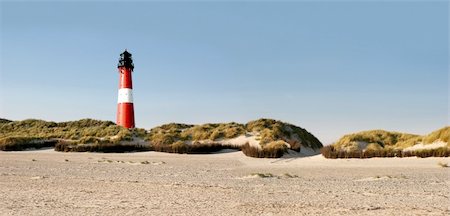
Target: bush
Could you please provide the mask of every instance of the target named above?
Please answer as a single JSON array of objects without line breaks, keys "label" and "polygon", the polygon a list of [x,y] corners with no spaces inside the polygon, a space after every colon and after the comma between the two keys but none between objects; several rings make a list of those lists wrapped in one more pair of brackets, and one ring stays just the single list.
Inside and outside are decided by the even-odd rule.
[{"label": "bush", "polygon": [[51,140],[33,137],[8,137],[4,138],[0,138],[0,150],[5,151],[19,151],[24,150],[30,148],[34,148],[39,149],[45,147],[54,147],[57,142],[57,140]]},{"label": "bush", "polygon": [[390,148],[386,148],[377,150],[373,149],[364,151],[359,150],[353,151],[337,150],[334,146],[326,146],[321,149],[321,154],[326,158],[332,159],[341,158],[361,158],[384,157],[414,157],[414,156],[423,158],[426,157],[450,157],[450,148],[446,147],[443,147],[435,149],[429,149],[410,151],[403,151],[399,149]]},{"label": "bush", "polygon": [[445,142],[449,143],[450,141],[450,127],[444,127],[444,128],[437,130],[423,137],[423,142],[426,143],[432,143],[439,140],[443,142]]},{"label": "bush", "polygon": [[187,153],[201,154],[206,153],[211,153],[226,149],[231,149],[240,150],[240,147],[232,145],[224,145],[216,143],[209,143],[207,144],[194,144],[190,146],[189,151],[191,151]]},{"label": "bush", "polygon": [[295,140],[287,140],[286,142],[290,145],[290,149],[294,151],[299,152],[301,151],[301,143],[299,141]]},{"label": "bush", "polygon": [[12,122],[11,120],[0,118],[0,124],[4,124]]},{"label": "bush", "polygon": [[252,121],[244,125],[233,122],[229,123],[219,124],[190,125],[173,123],[160,126],[152,129],[149,134],[149,141],[159,149],[165,149],[164,145],[169,145],[178,141],[189,141],[193,142],[204,141],[213,143],[220,139],[231,139],[247,133],[245,132],[253,132],[259,134],[258,140],[260,141],[261,146],[274,141],[283,141],[288,142],[293,150],[299,152],[302,145],[316,149],[322,148],[322,143],[315,137],[307,131],[299,127],[283,122],[270,119],[259,119],[261,120]]},{"label": "bush", "polygon": [[[30,137],[32,138],[37,137],[50,140],[55,139],[64,139],[77,140],[81,142],[86,142],[81,139],[106,138],[113,138],[118,141],[125,140],[130,140],[132,136],[131,131],[127,129],[117,125],[110,121],[102,121],[90,119],[83,119],[76,121],[63,122],[59,123],[43,121],[44,120],[26,119],[28,120],[8,122],[0,124],[0,138],[15,137]],[[142,133],[147,133],[145,131],[140,131],[137,134],[142,136]]]},{"label": "bush", "polygon": [[358,142],[365,142],[371,144],[377,144],[381,147],[393,146],[399,143],[405,142],[408,140],[420,137],[419,135],[410,134],[380,130],[372,130],[370,131],[364,131],[352,134],[346,135],[339,139],[334,145],[334,146],[342,149],[347,147],[351,150],[356,151],[355,147],[359,149],[357,145]]},{"label": "bush", "polygon": [[[321,142],[313,135],[306,130],[297,126],[279,121],[271,119],[258,119],[260,120],[251,121],[246,124],[245,127],[248,132],[255,132],[260,133],[260,139],[261,145],[274,141],[281,140],[285,141],[289,143],[293,140],[299,141],[303,145],[310,148],[315,149],[319,149],[323,146]],[[299,146],[294,145],[293,150],[299,151]],[[300,143],[297,144],[300,145]]]},{"label": "bush", "polygon": [[170,145],[173,153],[187,153],[189,149],[189,146],[185,143],[181,141],[178,141]]},{"label": "bush", "polygon": [[259,158],[279,158],[283,156],[286,151],[287,153],[287,147],[283,143],[283,147],[277,144],[262,148],[262,149],[251,146],[247,143],[241,148],[241,149],[243,153],[247,156]]},{"label": "bush", "polygon": [[75,144],[68,142],[60,141],[62,142],[58,142],[55,146],[55,151],[70,152],[96,152],[113,153],[134,152],[149,151],[151,150],[150,146],[146,145],[128,144],[127,145],[123,144],[104,143],[94,144]]},{"label": "bush", "polygon": [[155,151],[162,152],[172,153],[187,154],[206,154],[216,152],[225,149],[235,149],[239,150],[241,149],[237,146],[229,145],[224,145],[217,143],[195,143],[191,145],[185,143],[181,141],[178,141],[170,145],[163,145],[153,144],[151,148]]}]

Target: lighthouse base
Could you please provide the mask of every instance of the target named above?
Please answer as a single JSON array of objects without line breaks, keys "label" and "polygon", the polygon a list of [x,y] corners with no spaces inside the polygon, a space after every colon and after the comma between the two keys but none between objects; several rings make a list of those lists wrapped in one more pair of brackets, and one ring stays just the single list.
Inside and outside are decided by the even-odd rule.
[{"label": "lighthouse base", "polygon": [[122,127],[129,128],[134,128],[135,126],[134,114],[134,110],[133,103],[120,103],[118,104],[117,117],[117,122],[116,120],[117,125],[124,126]]}]

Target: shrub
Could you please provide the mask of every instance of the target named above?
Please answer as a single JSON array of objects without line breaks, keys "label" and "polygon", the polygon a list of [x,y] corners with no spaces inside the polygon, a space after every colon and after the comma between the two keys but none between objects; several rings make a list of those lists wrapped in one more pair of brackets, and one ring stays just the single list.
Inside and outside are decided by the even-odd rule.
[{"label": "shrub", "polygon": [[441,129],[440,129],[429,134],[423,137],[423,142],[426,143],[432,143],[439,140],[449,143],[450,141],[450,127],[445,127]]},{"label": "shrub", "polygon": [[[321,142],[313,135],[304,129],[291,124],[271,119],[258,119],[260,120],[252,121],[248,122],[245,126],[246,130],[250,132],[255,132],[260,133],[260,141],[262,145],[270,142],[279,140],[283,140],[289,143],[293,141],[290,140],[299,140],[298,146],[300,144],[313,149],[319,149],[323,146]],[[300,150],[295,145],[292,150]]]},{"label": "shrub", "polygon": [[0,124],[4,124],[12,122],[11,120],[0,118]]},{"label": "shrub", "polygon": [[162,152],[172,153],[187,154],[206,154],[216,152],[225,149],[235,149],[240,150],[240,147],[232,145],[224,145],[217,143],[195,143],[190,145],[185,143],[181,141],[178,141],[170,145],[165,145],[153,144],[152,146],[152,150]]},{"label": "shrub", "polygon": [[386,148],[375,150],[369,150],[363,151],[359,150],[355,151],[351,151],[337,150],[334,146],[330,145],[331,146],[326,146],[321,149],[321,154],[326,158],[334,159],[339,158],[361,158],[384,157],[414,157],[414,156],[423,158],[426,157],[450,157],[450,148],[444,147],[439,148],[435,149],[429,149],[410,151],[403,151],[399,149],[390,148]]},{"label": "shrub", "polygon": [[132,152],[149,151],[151,150],[150,146],[144,145],[130,144],[124,145],[126,144],[101,143],[97,144],[75,144],[68,142],[60,141],[62,142],[58,142],[55,146],[55,151],[70,152],[94,152],[115,153]]},{"label": "shrub", "polygon": [[295,140],[287,140],[286,142],[290,145],[290,149],[294,151],[299,152],[301,151],[301,143],[299,141]]},{"label": "shrub", "polygon": [[178,141],[176,142],[172,144],[171,143],[171,148],[173,153],[187,153],[189,149],[189,146],[183,142],[182,141]]},{"label": "shrub", "polygon": [[233,127],[229,127],[224,130],[224,134],[225,138],[233,138],[246,133],[242,125],[239,125],[235,124],[237,125]]},{"label": "shrub", "polygon": [[356,151],[357,146],[358,142],[363,142],[377,144],[384,148],[384,147],[389,146],[393,146],[399,142],[404,142],[410,139],[419,137],[419,135],[409,134],[404,133],[392,132],[381,130],[372,130],[370,131],[364,131],[352,134],[346,135],[341,138],[335,143],[333,145],[337,148],[343,149],[347,147],[353,151]]},{"label": "shrub", "polygon": [[[78,121],[73,121],[57,123],[33,119],[26,119],[28,120],[18,121],[0,124],[0,138],[15,137],[37,137],[50,140],[55,139],[65,139],[78,140],[79,142],[94,141],[94,138],[100,139],[101,138],[113,138],[119,141],[124,140],[131,140],[132,135],[130,130],[117,125],[110,121],[102,121],[90,119],[82,119]],[[144,133],[140,130],[140,134]]]},{"label": "shrub", "polygon": [[224,145],[216,143],[198,144],[198,143],[190,146],[188,154],[189,153],[200,154],[207,153],[211,153],[219,151],[225,149],[231,149],[240,150],[240,148],[239,146],[229,145]]},{"label": "shrub", "polygon": [[211,134],[209,138],[211,140],[216,140],[220,138],[224,137],[224,136],[223,132],[218,130],[214,130]]},{"label": "shrub", "polygon": [[271,146],[267,148],[266,147],[261,149],[251,146],[247,143],[241,148],[243,153],[247,156],[259,158],[278,158],[282,157],[287,150],[287,146],[283,144],[284,148],[277,144]]},{"label": "shrub", "polygon": [[51,140],[35,137],[8,137],[4,138],[0,138],[0,150],[5,151],[19,151],[24,150],[30,148],[34,148],[39,149],[45,147],[53,147],[58,142],[55,140]]}]

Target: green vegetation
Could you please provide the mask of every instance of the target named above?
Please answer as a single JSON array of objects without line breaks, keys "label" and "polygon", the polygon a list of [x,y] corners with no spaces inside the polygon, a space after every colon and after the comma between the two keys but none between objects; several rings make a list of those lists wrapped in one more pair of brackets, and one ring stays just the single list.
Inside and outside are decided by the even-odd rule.
[{"label": "green vegetation", "polygon": [[131,133],[128,129],[118,126],[110,121],[102,121],[90,119],[83,119],[76,121],[60,122],[62,123],[49,122],[41,120],[31,119],[20,121],[15,121],[0,125],[0,138],[15,136],[16,137],[37,137],[45,139],[50,139],[55,138],[62,139],[79,140],[88,137],[98,137],[96,138],[114,137],[120,140],[126,140],[131,138]]},{"label": "green vegetation", "polygon": [[[327,158],[359,158],[382,157],[407,157],[411,156],[424,157],[448,157],[450,154],[449,135],[450,137],[450,127],[445,127],[424,136],[379,130],[365,131],[353,134],[343,136],[339,141],[329,146],[327,146],[321,149],[321,153]],[[430,144],[437,141],[447,142],[447,146],[431,149],[403,150],[419,143]]]},{"label": "green vegetation", "polygon": [[441,129],[440,129],[429,134],[423,137],[423,143],[428,144],[432,143],[439,140],[445,142],[447,142],[447,145],[450,141],[450,127],[445,127]]},{"label": "green vegetation", "polygon": [[135,136],[146,137],[146,131],[142,129],[137,129],[129,130],[117,125],[110,121],[102,121],[90,119],[83,119],[76,121],[61,122],[59,123],[33,119],[29,119],[21,121],[12,121],[1,119],[0,128],[0,150],[22,150],[28,148],[37,148],[54,146],[59,141],[66,141],[65,145],[69,144],[73,145],[82,144],[116,144],[122,141],[130,141]]},{"label": "green vegetation", "polygon": [[[111,152],[140,151],[147,151],[151,150],[175,153],[209,153],[225,149],[235,149],[242,150],[246,155],[254,157],[280,157],[290,149],[299,152],[302,146],[318,149],[323,146],[317,138],[304,129],[287,123],[270,119],[261,119],[244,124],[234,123],[236,122],[226,123],[195,125],[172,123],[153,128],[150,132],[137,128],[130,130],[117,125],[110,121],[102,121],[90,119],[84,119],[59,123],[34,119],[29,119],[21,121],[11,121],[4,119],[0,119],[0,150],[22,150],[28,148],[38,148],[55,146],[55,151],[88,151]],[[242,143],[238,144],[227,144],[220,141],[236,138],[240,136],[255,136],[260,143],[260,147],[246,146]],[[136,145],[135,138],[147,141],[148,145],[141,143]]]},{"label": "green vegetation", "polygon": [[0,150],[5,151],[20,151],[24,150],[28,148],[34,148],[38,149],[46,147],[52,147],[58,142],[55,140],[46,140],[41,138],[31,137],[3,137],[5,138],[0,138]]},{"label": "green vegetation", "polygon": [[450,157],[450,148],[446,147],[442,147],[434,149],[425,149],[410,151],[403,151],[399,149],[385,148],[378,150],[370,150],[362,151],[364,150],[347,151],[334,148],[334,146],[326,146],[321,149],[321,154],[326,158],[334,159],[339,158],[362,158],[385,157],[419,157],[423,158],[428,157]]},{"label": "green vegetation", "polygon": [[196,141],[209,140],[214,141],[220,139],[228,139],[237,137],[237,136],[245,134],[245,129],[243,125],[232,122],[227,124],[211,124],[195,125],[179,124],[175,123],[167,124],[151,129],[149,136],[149,138],[153,144],[162,145],[169,145],[174,143],[178,141]]},{"label": "green vegetation", "polygon": [[55,146],[55,151],[70,152],[96,152],[113,153],[132,152],[149,151],[152,149],[147,145],[128,144],[108,143],[86,144],[80,144],[74,145],[67,142],[61,141],[63,142],[58,142]]},{"label": "green vegetation", "polygon": [[420,137],[418,135],[396,132],[392,132],[381,130],[373,130],[371,131],[364,131],[352,134],[346,135],[333,144],[334,147],[338,149],[345,149],[349,151],[361,150],[362,144],[366,144],[372,148],[376,149],[380,147],[382,148],[395,146],[399,142],[404,142],[411,139]]},{"label": "green vegetation", "polygon": [[0,118],[0,124],[4,124],[6,123],[13,122],[11,120]]},{"label": "green vegetation", "polygon": [[291,145],[291,149],[299,151],[300,149],[300,145],[311,148],[315,149],[319,149],[323,146],[321,142],[313,135],[304,129],[291,124],[271,119],[258,119],[260,120],[251,121],[246,124],[245,127],[248,132],[255,132],[260,134],[260,143],[262,146],[270,142],[279,140],[283,140]]},{"label": "green vegetation", "polygon": [[155,151],[172,153],[187,154],[207,154],[219,151],[225,149],[233,149],[240,150],[240,147],[231,145],[224,145],[217,143],[201,143],[187,144],[181,141],[178,141],[170,145],[151,145],[151,150]]},{"label": "green vegetation", "polygon": [[[315,149],[320,149],[323,145],[317,138],[304,129],[287,123],[270,119],[260,119],[246,124],[240,124],[233,122],[229,123],[215,124],[192,125],[172,123],[153,128],[149,134],[149,139],[156,151],[175,152],[190,152],[193,146],[210,145],[211,149],[216,149],[216,146],[220,146],[219,142],[224,139],[230,139],[238,137],[242,135],[256,135],[260,142],[261,148],[249,147],[244,148],[246,155],[256,157],[281,157],[286,152],[288,147],[285,143],[289,144],[291,150],[299,152],[302,145],[308,147]],[[237,148],[235,145],[230,147]]]},{"label": "green vegetation", "polygon": [[259,158],[278,158],[283,156],[287,151],[287,147],[284,143],[280,144],[275,142],[274,143],[266,146],[261,149],[249,145],[248,143],[241,147],[242,152],[247,156]]}]

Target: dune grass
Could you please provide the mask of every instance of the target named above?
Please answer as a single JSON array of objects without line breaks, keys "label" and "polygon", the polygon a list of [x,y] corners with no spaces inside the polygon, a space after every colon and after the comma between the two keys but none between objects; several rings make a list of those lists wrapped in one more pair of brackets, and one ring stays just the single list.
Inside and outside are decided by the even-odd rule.
[{"label": "dune grass", "polygon": [[216,152],[221,150],[228,149],[233,149],[240,150],[240,147],[231,145],[224,145],[217,143],[201,143],[187,144],[181,141],[178,141],[170,145],[153,145],[151,146],[151,150],[155,151],[171,153],[186,154],[208,154]]},{"label": "dune grass", "polygon": [[74,144],[68,142],[60,141],[55,146],[55,151],[70,152],[97,152],[112,153],[135,152],[148,151],[152,150],[150,146],[146,145],[130,144],[105,143],[88,144],[84,144],[72,145]]},{"label": "dune grass", "polygon": [[[327,158],[360,158],[383,157],[407,157],[411,156],[422,157],[448,157],[450,153],[450,146],[448,142],[450,134],[450,127],[445,127],[424,136],[404,133],[385,131],[381,130],[365,131],[353,134],[345,135],[337,142],[329,146],[323,147],[321,150],[322,155]],[[403,150],[419,143],[429,144],[438,141],[447,142],[447,146],[433,149],[421,149],[410,151]],[[362,142],[367,144],[365,148],[360,148],[358,144]]]},{"label": "dune grass", "polygon": [[363,142],[373,146],[372,148],[378,148],[373,145],[377,145],[383,148],[389,146],[393,146],[399,142],[404,142],[411,139],[420,137],[419,135],[403,133],[386,131],[382,130],[372,130],[370,131],[364,131],[352,134],[346,135],[341,138],[335,143],[333,145],[334,147],[342,149],[346,148],[346,149],[354,151],[359,149],[359,143]]},{"label": "dune grass", "polygon": [[300,145],[314,149],[319,149],[323,146],[321,142],[313,135],[306,130],[297,126],[287,123],[271,119],[258,119],[260,120],[251,121],[246,124],[245,127],[248,132],[255,132],[260,134],[260,141],[261,145],[268,143],[273,141],[282,140],[290,144],[293,150],[299,151]]},{"label": "dune grass", "polygon": [[58,142],[55,140],[46,140],[41,138],[33,137],[3,137],[5,138],[0,138],[0,150],[5,151],[20,151],[32,148],[38,149],[46,147],[53,147]]},{"label": "dune grass", "polygon": [[422,138],[424,144],[429,144],[439,140],[444,142],[449,143],[450,141],[450,127],[445,127],[431,133],[427,135]]},{"label": "dune grass", "polygon": [[[186,150],[186,143],[198,143],[195,146],[205,145],[212,149],[216,149],[218,142],[223,139],[231,139],[242,135],[251,134],[257,134],[261,147],[260,151],[254,150],[250,150],[250,146],[245,148],[248,155],[260,156],[271,155],[265,152],[285,152],[286,147],[285,142],[289,144],[290,149],[299,152],[302,145],[308,147],[315,149],[320,149],[323,145],[317,138],[304,129],[290,124],[275,120],[269,119],[260,119],[258,120],[249,122],[246,124],[241,124],[233,122],[229,123],[214,124],[192,125],[175,123],[167,124],[151,129],[148,139],[155,148],[156,151],[162,151],[185,152],[191,150]],[[269,144],[274,142],[283,143],[282,145]],[[268,145],[265,150],[263,148]],[[280,153],[274,154],[279,155]]]},{"label": "dune grass", "polygon": [[46,121],[34,119],[29,119],[21,121],[12,121],[1,119],[0,124],[0,150],[22,150],[28,148],[54,147],[60,141],[70,141],[70,145],[85,144],[92,144],[96,145],[103,144],[117,144],[122,141],[131,141],[133,136],[146,137],[146,131],[142,129],[137,129],[129,130],[117,125],[110,121],[102,121],[90,119],[82,119],[77,121],[57,122]]},{"label": "dune grass", "polygon": [[[76,121],[59,122],[46,121],[35,119],[28,119],[21,121],[11,121],[4,119],[0,119],[0,150],[21,150],[33,147],[37,148],[55,146],[55,151],[88,151],[111,152],[140,151],[147,151],[151,150],[175,153],[210,153],[225,149],[242,149],[246,155],[254,157],[280,157],[289,149],[299,152],[302,145],[318,150],[322,145],[318,139],[307,131],[299,127],[283,122],[270,119],[261,119],[244,124],[234,123],[236,122],[195,125],[172,123],[153,128],[148,132],[141,128],[127,129],[117,125],[110,121],[102,121],[91,119],[83,119]],[[220,144],[220,140],[230,139],[249,134],[256,135],[260,143],[261,149],[248,146],[244,147]],[[135,138],[140,138],[149,142],[146,146],[134,144]]]},{"label": "dune grass", "polygon": [[7,137],[37,137],[45,139],[50,139],[54,138],[61,139],[79,140],[88,137],[96,137],[100,138],[109,137],[113,137],[119,140],[126,140],[131,138],[131,132],[127,129],[117,125],[110,121],[102,121],[90,119],[83,119],[76,121],[61,122],[59,123],[33,119],[28,119],[21,121],[15,121],[4,124],[0,124],[0,138]]},{"label": "dune grass", "polygon": [[444,147],[433,149],[427,149],[411,151],[403,151],[399,149],[387,148],[382,149],[378,150],[368,150],[364,151],[360,150],[350,151],[341,150],[337,149],[333,146],[326,146],[321,149],[321,154],[326,158],[332,159],[343,158],[362,158],[385,157],[418,157],[422,158],[429,157],[450,157],[450,148]]},{"label": "dune grass", "polygon": [[259,158],[279,158],[283,156],[287,151],[287,148],[285,144],[273,144],[267,145],[261,149],[251,146],[247,143],[245,145],[241,147],[242,152],[247,156]]}]

